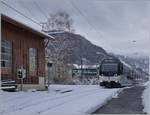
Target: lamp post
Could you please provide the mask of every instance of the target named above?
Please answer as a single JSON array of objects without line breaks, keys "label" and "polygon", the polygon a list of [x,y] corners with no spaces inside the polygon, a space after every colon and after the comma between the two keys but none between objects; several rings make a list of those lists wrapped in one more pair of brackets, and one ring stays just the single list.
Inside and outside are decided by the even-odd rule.
[{"label": "lamp post", "polygon": [[83,80],[83,61],[82,56],[80,56],[81,62],[81,83]]}]

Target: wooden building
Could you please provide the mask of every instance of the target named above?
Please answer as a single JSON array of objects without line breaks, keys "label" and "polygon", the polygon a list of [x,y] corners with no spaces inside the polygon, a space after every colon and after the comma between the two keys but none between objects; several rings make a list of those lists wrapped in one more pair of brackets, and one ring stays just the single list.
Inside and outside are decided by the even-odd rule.
[{"label": "wooden building", "polygon": [[23,86],[25,89],[32,88],[44,89],[45,71],[45,44],[44,39],[54,39],[53,37],[48,35],[43,32],[34,29],[24,24],[9,17],[5,15],[1,15],[1,79],[4,80],[9,80],[7,79],[15,80],[17,83],[19,87],[20,81],[17,77],[17,72],[22,66],[26,71],[26,77],[23,81],[24,85]]}]

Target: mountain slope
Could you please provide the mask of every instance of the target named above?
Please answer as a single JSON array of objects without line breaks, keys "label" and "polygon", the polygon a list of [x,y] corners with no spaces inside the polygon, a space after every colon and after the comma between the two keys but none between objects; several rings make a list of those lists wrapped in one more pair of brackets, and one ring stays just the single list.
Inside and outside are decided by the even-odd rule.
[{"label": "mountain slope", "polygon": [[[73,63],[80,64],[81,62],[81,57],[82,59],[84,64],[94,64],[98,62],[98,60],[102,59],[105,56],[103,55],[107,55],[106,51],[102,48],[93,44],[85,38],[83,36],[76,34],[70,33],[64,32],[66,33],[60,33],[50,34],[55,37],[55,41],[51,41],[51,42],[48,47],[48,50],[52,51],[49,53],[54,54],[55,54],[59,52],[58,56],[59,55],[60,56],[66,53],[67,51],[67,60],[69,60],[68,63]],[[55,56],[54,57],[55,59]]]}]

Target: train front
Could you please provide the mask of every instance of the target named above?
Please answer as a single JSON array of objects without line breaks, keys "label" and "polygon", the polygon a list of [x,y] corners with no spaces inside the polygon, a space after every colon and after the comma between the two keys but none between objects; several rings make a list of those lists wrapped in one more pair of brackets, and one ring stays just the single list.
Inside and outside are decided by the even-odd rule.
[{"label": "train front", "polygon": [[121,69],[122,68],[121,65],[120,61],[116,59],[104,59],[101,63],[99,70],[99,74],[100,86],[111,87],[121,87],[121,84],[119,83],[120,79]]}]

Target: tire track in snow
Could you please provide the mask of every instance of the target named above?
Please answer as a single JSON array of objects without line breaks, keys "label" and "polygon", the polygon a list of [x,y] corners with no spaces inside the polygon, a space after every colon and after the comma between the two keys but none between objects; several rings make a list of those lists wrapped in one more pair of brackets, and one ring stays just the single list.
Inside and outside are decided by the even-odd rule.
[{"label": "tire track in snow", "polygon": [[[102,104],[103,105],[104,104],[109,100],[113,98],[113,96],[121,92],[123,90],[121,89],[117,89],[119,90],[115,90],[111,92],[107,90],[103,91],[99,92],[101,91],[96,91],[95,93],[91,93],[84,96],[78,98],[80,99],[76,100],[76,98],[74,99],[69,100],[66,102],[59,104],[57,105],[59,106],[55,106],[54,104],[54,107],[50,107],[46,109],[41,112],[40,112],[37,114],[48,115],[49,114],[54,112],[55,113],[54,111],[56,111],[60,109],[61,108],[65,108],[66,104],[67,104],[68,107],[68,103],[70,105],[69,103],[71,103],[72,106],[75,102],[76,105],[76,102],[81,102],[79,100],[81,100],[85,98],[90,97],[87,99],[91,99],[90,96],[91,98],[94,94],[95,97],[95,94],[101,95],[101,93],[107,92],[105,93],[109,94],[109,96],[103,100],[105,101],[100,104],[97,104],[93,106],[94,108],[98,107]],[[91,111],[95,111],[94,110],[90,108],[91,109],[86,110],[85,114],[86,112],[86,114],[90,114]],[[52,112],[51,111],[52,109]],[[57,115],[57,112],[56,113]]]},{"label": "tire track in snow", "polygon": [[90,93],[88,92],[87,94],[83,94],[70,99],[60,103],[58,103],[54,105],[43,110],[36,112],[39,114],[41,114],[52,109],[63,105],[69,102],[76,101],[73,99],[81,98],[87,96],[92,95],[93,92],[95,92],[100,93],[96,91],[98,90],[94,91],[91,91]]},{"label": "tire track in snow", "polygon": [[[31,100],[37,99],[37,100],[42,98],[44,96],[45,97],[49,97],[49,94],[45,92],[44,93],[44,94],[41,93],[37,95],[37,93],[32,93],[34,94],[33,96],[30,92],[31,95],[25,97],[27,98],[21,97],[19,99],[15,99],[15,100],[16,101],[12,100],[9,102],[2,102],[4,103],[0,109],[0,114],[1,114],[7,111],[8,108],[10,112],[11,111],[15,111],[18,110],[18,107],[22,107],[21,106],[26,104],[30,102],[31,102]],[[6,108],[5,107],[5,106],[10,106]],[[15,105],[14,107],[14,103],[16,103]],[[51,95],[53,95],[52,93]]]},{"label": "tire track in snow", "polygon": [[[11,112],[21,110],[28,107],[32,106],[37,105],[43,102],[43,103],[45,102],[49,100],[52,100],[61,98],[65,96],[65,97],[71,95],[79,93],[81,93],[81,89],[80,87],[80,90],[74,90],[76,91],[72,93],[72,92],[65,93],[60,96],[60,95],[56,97],[56,95],[52,96],[54,97],[48,97],[51,96],[47,93],[49,95],[43,95],[43,92],[21,92],[21,94],[19,94],[19,96],[15,94],[18,94],[18,92],[13,95],[15,97],[10,98],[5,100],[5,102],[3,106],[4,107],[0,109],[0,114],[2,114],[8,111],[7,110],[8,108],[10,113]],[[83,90],[82,92],[89,91],[97,89],[99,89],[99,87],[95,87],[90,89],[87,89],[85,90],[85,87],[82,87],[82,91],[83,89],[84,91]],[[17,104],[20,103],[20,102],[22,101],[22,103],[21,104]],[[43,96],[44,98],[44,102],[43,101]],[[14,99],[15,100],[10,100],[10,99]],[[34,103],[29,103],[29,102],[33,102]],[[16,105],[13,104],[16,103]],[[9,105],[9,107],[6,106]],[[35,95],[38,94],[37,96]],[[46,93],[45,91],[44,93]],[[37,97],[39,98],[36,98]],[[28,99],[25,99],[26,98]],[[24,100],[21,100],[22,99]]]},{"label": "tire track in snow", "polygon": [[[27,93],[23,92],[24,93],[20,92],[22,93],[17,95],[18,91],[15,96],[15,93],[13,97],[11,97],[12,95],[7,99],[2,99],[2,102],[8,102],[14,100],[14,101],[20,99],[20,98],[24,98],[28,97],[29,94],[25,94]],[[2,95],[1,97],[3,97]]]},{"label": "tire track in snow", "polygon": [[[39,106],[39,105],[44,103],[44,104],[50,101],[55,102],[56,100],[57,102],[59,98],[60,100],[64,98],[73,97],[71,96],[75,97],[74,96],[76,97],[78,95],[83,95],[83,93],[90,93],[91,95],[91,92],[94,92],[100,89],[96,88],[93,88],[95,89],[92,89],[80,92],[77,93],[77,92],[72,93],[68,95],[55,97],[53,98],[51,97],[47,99],[43,100],[42,99],[39,103],[39,101],[35,103],[26,105],[27,106],[23,106],[20,108],[18,108],[14,111],[8,111],[10,112],[14,112],[21,111],[25,109],[29,109],[28,108],[30,109],[30,106],[32,110],[32,106],[36,107],[34,106]],[[79,99],[79,96],[78,97]]]},{"label": "tire track in snow", "polygon": [[[43,99],[41,99],[42,97],[39,96],[46,96],[44,98],[47,99],[48,97],[48,99],[53,97],[56,98],[56,95],[60,93],[61,92],[57,93],[56,92],[52,94],[56,94],[51,97],[49,97],[49,93],[46,93],[46,95],[42,95],[38,96],[39,97],[35,99],[39,101],[40,98],[43,102]],[[31,98],[28,99],[23,102],[24,103],[19,104],[19,106],[26,105],[27,103],[27,107],[29,105],[28,102],[31,102]],[[59,96],[57,97],[63,97],[61,96],[64,95],[68,94],[72,95],[70,94],[75,94],[75,92],[70,92],[66,93],[63,93],[61,94],[63,95]],[[79,91],[76,91],[76,94],[78,92],[81,93]],[[30,96],[34,99],[34,98],[36,97]],[[91,90],[95,89],[94,87],[93,89],[89,89]],[[83,89],[85,88],[83,87],[82,87]],[[85,91],[87,91],[86,89]],[[74,89],[73,88],[73,90],[74,90]],[[51,93],[50,92],[50,94],[51,94]],[[35,101],[36,100],[34,100],[34,101]]]},{"label": "tire track in snow", "polygon": [[[23,98],[28,98],[34,96],[30,94],[34,94],[36,97],[36,94],[41,95],[43,95],[43,92],[38,93],[40,92],[38,91],[35,92],[15,92],[11,93],[10,97],[7,99],[2,99],[2,101],[0,101],[6,103],[12,101],[10,102],[14,101],[15,102],[17,100],[19,100]],[[2,98],[4,97],[2,96],[1,96]],[[17,94],[12,94],[15,93]],[[20,93],[21,93],[21,94],[20,95]]]},{"label": "tire track in snow", "polygon": [[88,92],[95,90],[93,91],[98,90],[100,89],[94,89],[96,90],[92,89],[89,89],[91,90],[87,90],[82,92],[77,92],[79,93],[76,92],[69,94],[66,95],[65,92],[63,96],[61,96],[63,95],[59,96],[55,97],[57,96],[46,98],[45,100],[41,99],[41,100],[31,104],[26,104],[28,105],[22,106],[20,109],[19,107],[20,110],[26,108],[39,104],[44,103],[48,101],[52,101],[63,98],[71,96],[74,94],[77,94],[75,95]]}]

